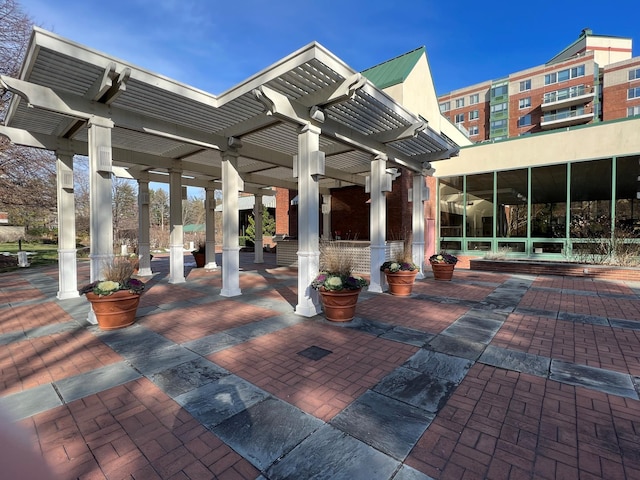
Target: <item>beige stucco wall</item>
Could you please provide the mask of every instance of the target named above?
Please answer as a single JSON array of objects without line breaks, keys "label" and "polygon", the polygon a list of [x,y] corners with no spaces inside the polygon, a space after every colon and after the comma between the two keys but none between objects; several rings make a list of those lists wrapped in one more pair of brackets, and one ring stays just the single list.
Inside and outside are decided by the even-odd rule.
[{"label": "beige stucco wall", "polygon": [[427,119],[430,127],[437,132],[443,133],[461,146],[473,144],[470,140],[447,119],[441,115],[432,76],[426,55],[422,56],[404,82],[384,89],[386,93],[413,113],[418,114]]},{"label": "beige stucco wall", "polygon": [[495,143],[485,143],[461,149],[458,157],[437,162],[436,167],[436,177],[486,172],[496,170],[503,170],[560,163],[640,154],[640,117],[613,122],[593,125],[568,131],[560,130],[546,134],[532,135]]}]

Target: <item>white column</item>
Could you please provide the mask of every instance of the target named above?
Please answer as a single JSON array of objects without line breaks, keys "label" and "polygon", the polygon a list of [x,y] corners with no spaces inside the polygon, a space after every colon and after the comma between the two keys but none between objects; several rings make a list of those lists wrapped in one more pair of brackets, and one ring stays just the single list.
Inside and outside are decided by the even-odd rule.
[{"label": "white column", "polygon": [[76,227],[75,220],[74,186],[73,171],[73,152],[57,151],[57,199],[58,221],[58,249],[59,289],[57,293],[57,299],[75,298],[79,296],[77,281]]},{"label": "white column", "polygon": [[328,241],[332,239],[331,224],[331,195],[324,194],[322,197],[322,213],[323,227],[322,240]]},{"label": "white column", "polygon": [[223,210],[223,225],[222,282],[221,296],[230,297],[241,295],[241,290],[239,284],[239,240],[238,236],[239,224],[238,194],[241,181],[238,171],[238,153],[234,150],[229,150],[222,153]]},{"label": "white column", "polygon": [[215,210],[216,206],[215,193],[215,189],[213,186],[205,187],[205,246],[206,244],[205,269],[208,270],[217,269],[218,267],[216,260],[216,243],[215,220]]},{"label": "white column", "polygon": [[150,256],[150,207],[149,184],[149,173],[143,172],[138,179],[138,214],[139,218],[138,233],[138,246],[139,268],[138,274],[141,276],[152,276]]},{"label": "white column", "polygon": [[412,246],[412,256],[413,262],[420,268],[415,278],[420,279],[425,278],[424,273],[425,247],[425,218],[424,203],[425,199],[423,193],[426,190],[425,177],[417,173],[413,173],[412,198],[412,237],[413,241]]},{"label": "white column", "polygon": [[92,282],[100,279],[103,263],[111,259],[113,255],[113,224],[112,201],[112,161],[111,130],[114,125],[111,120],[100,117],[93,117],[88,121],[89,130],[88,134],[89,146],[90,218],[90,278]]},{"label": "white column", "polygon": [[254,263],[264,263],[263,250],[263,200],[262,195],[255,195],[254,211],[255,229]]},{"label": "white column", "polygon": [[379,293],[384,291],[384,278],[380,269],[385,260],[386,232],[386,198],[384,192],[382,191],[386,173],[386,156],[381,155],[377,155],[371,163],[370,192],[371,199],[370,218],[370,238],[371,242],[370,251],[370,284],[368,290]]},{"label": "white column", "polygon": [[176,165],[169,170],[169,184],[170,190],[169,194],[170,200],[170,261],[169,284],[185,283],[184,268],[184,240],[182,212],[182,183],[181,178],[182,170]]},{"label": "white column", "polygon": [[300,129],[298,136],[298,154],[297,158],[298,166],[298,249],[298,302],[295,313],[308,317],[318,314],[321,310],[318,293],[309,286],[319,271],[319,185],[311,169],[312,160],[310,156],[319,151],[319,138],[321,130],[314,126],[308,125]]}]

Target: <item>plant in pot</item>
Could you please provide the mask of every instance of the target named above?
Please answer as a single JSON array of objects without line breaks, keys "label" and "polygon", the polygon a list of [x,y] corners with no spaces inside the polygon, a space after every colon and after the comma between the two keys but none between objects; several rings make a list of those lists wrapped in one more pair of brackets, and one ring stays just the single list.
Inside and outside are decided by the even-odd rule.
[{"label": "plant in pot", "polygon": [[145,284],[139,280],[132,277],[134,270],[132,263],[127,258],[115,257],[103,265],[102,274],[102,279],[90,283],[79,290],[80,294],[86,295],[98,322],[99,327],[104,330],[111,330],[125,327],[134,323],[141,294],[144,290]]},{"label": "plant in pot", "polygon": [[380,270],[385,273],[386,280],[389,286],[389,293],[396,296],[410,296],[415,279],[420,267],[413,262],[411,250],[411,242],[409,237],[405,237],[404,246],[402,253],[397,259],[386,261],[381,265]]},{"label": "plant in pot", "polygon": [[204,268],[206,261],[206,245],[204,241],[199,241],[196,249],[191,252],[194,258],[197,268]]},{"label": "plant in pot", "polygon": [[368,281],[361,276],[353,274],[355,261],[352,253],[340,243],[332,242],[323,242],[320,247],[320,262],[321,270],[310,285],[319,292],[325,316],[328,320],[336,322],[350,322],[354,317],[359,294],[362,288],[368,286]]},{"label": "plant in pot", "polygon": [[452,278],[455,266],[458,261],[457,257],[451,254],[444,252],[440,252],[440,253],[432,255],[429,259],[435,280],[450,281]]}]

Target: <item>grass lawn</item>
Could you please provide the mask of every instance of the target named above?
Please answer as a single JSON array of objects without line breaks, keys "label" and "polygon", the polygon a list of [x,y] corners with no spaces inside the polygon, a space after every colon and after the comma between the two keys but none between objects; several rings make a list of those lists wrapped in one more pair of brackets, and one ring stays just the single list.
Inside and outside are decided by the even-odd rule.
[{"label": "grass lawn", "polygon": [[[28,253],[28,260],[31,266],[39,266],[56,264],[58,260],[57,244],[27,243],[22,241],[22,250]],[[18,269],[17,254],[19,250],[19,246],[18,242],[8,242],[6,243],[0,243],[0,272],[5,272]]]}]

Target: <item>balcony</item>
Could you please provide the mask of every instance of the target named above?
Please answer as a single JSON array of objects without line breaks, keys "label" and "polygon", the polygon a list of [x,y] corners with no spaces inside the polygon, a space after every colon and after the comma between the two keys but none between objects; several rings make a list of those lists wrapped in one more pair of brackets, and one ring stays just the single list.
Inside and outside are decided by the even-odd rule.
[{"label": "balcony", "polygon": [[580,85],[582,86],[573,87],[552,92],[546,93],[543,98],[541,109],[544,111],[554,110],[585,104],[594,100],[595,94],[593,87],[586,86]]},{"label": "balcony", "polygon": [[594,118],[594,114],[591,108],[587,109],[579,108],[574,110],[570,110],[544,115],[541,120],[540,127],[544,130],[554,129],[557,128],[578,125],[588,123]]}]

